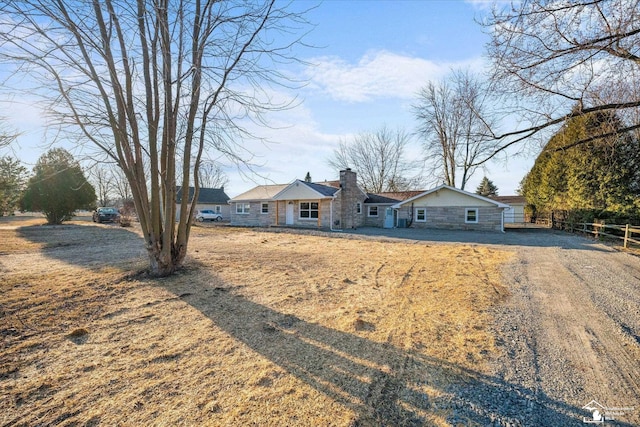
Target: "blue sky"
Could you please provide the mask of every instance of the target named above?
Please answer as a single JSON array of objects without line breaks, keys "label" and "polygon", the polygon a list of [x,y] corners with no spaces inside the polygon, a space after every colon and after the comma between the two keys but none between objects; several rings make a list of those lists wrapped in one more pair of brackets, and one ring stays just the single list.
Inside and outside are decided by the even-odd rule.
[{"label": "blue sky", "polygon": [[[317,48],[300,50],[300,57],[312,65],[295,69],[309,84],[294,93],[280,93],[283,98],[297,95],[301,103],[294,109],[271,116],[276,129],[261,129],[260,133],[274,142],[269,144],[246,143],[246,148],[256,155],[255,161],[261,164],[256,175],[240,174],[233,166],[225,169],[231,180],[225,191],[232,197],[258,184],[290,182],[297,178],[302,179],[308,171],[314,180],[335,179],[339,173],[328,166],[327,160],[340,141],[361,132],[378,130],[382,125],[413,132],[417,125],[411,110],[417,91],[429,81],[441,78],[452,68],[466,68],[480,71],[484,65],[483,52],[487,37],[473,18],[480,18],[488,4],[481,1],[432,0],[398,1],[363,1],[329,0],[322,3],[307,16],[316,26],[304,41]],[[43,136],[43,119],[27,97],[20,97],[20,102],[15,102],[2,113],[12,127],[23,133],[19,139],[19,147],[14,154],[27,163],[34,163],[45,150],[42,146],[53,135]],[[534,158],[523,156],[510,156],[508,160],[488,164],[486,174],[498,187],[501,195],[514,194],[521,179],[533,163]],[[466,189],[473,192],[485,172],[478,170]],[[412,157],[420,156],[419,141],[409,150]],[[303,8],[315,4],[304,0],[298,0],[293,6]]]}]

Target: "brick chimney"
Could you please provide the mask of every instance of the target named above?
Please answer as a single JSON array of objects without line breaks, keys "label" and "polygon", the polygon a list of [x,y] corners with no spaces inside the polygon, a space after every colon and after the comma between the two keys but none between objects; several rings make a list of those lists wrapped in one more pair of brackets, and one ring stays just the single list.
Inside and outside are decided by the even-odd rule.
[{"label": "brick chimney", "polygon": [[343,229],[351,229],[356,227],[356,207],[358,200],[359,190],[357,184],[357,174],[348,168],[340,171],[341,203],[341,225]]}]

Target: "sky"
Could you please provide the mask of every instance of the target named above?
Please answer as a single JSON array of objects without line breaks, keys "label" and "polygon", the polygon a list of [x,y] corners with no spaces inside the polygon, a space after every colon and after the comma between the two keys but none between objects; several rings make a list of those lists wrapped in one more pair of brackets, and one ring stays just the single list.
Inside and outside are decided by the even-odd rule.
[{"label": "sky", "polygon": [[[296,67],[295,72],[308,82],[304,87],[282,96],[296,96],[299,102],[295,108],[270,116],[274,127],[257,130],[272,142],[265,144],[247,143],[247,149],[255,154],[256,174],[241,173],[233,166],[224,167],[230,181],[224,189],[229,196],[233,197],[257,185],[274,183],[285,184],[304,177],[308,171],[314,181],[333,180],[339,176],[328,164],[328,160],[341,140],[348,141],[359,133],[377,131],[381,126],[413,133],[418,125],[412,112],[417,92],[431,80],[442,79],[451,69],[462,68],[477,72],[486,67],[487,61],[483,56],[488,37],[477,22],[490,4],[483,1],[441,0],[385,1],[326,0],[306,16],[316,26],[303,40],[314,48],[300,49],[299,56],[309,65]],[[31,167],[55,135],[44,132],[44,119],[28,96],[4,100],[1,114],[9,127],[21,133],[11,153]],[[500,195],[514,195],[521,179],[533,164],[534,157],[511,152],[509,157],[488,163],[485,170],[479,169],[465,189],[473,192],[485,174],[497,185]],[[416,138],[408,152],[411,159],[421,156],[420,143]],[[294,7],[313,6],[310,0],[296,0]]]}]

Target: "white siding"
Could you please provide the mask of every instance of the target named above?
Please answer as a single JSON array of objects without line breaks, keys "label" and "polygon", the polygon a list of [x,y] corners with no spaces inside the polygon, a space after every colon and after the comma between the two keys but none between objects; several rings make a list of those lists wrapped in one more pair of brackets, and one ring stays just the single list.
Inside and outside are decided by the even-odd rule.
[{"label": "white siding", "polygon": [[412,202],[414,207],[460,207],[491,206],[495,206],[495,204],[464,194],[453,191],[446,188],[444,188],[417,199],[416,199],[409,203],[409,206]]}]

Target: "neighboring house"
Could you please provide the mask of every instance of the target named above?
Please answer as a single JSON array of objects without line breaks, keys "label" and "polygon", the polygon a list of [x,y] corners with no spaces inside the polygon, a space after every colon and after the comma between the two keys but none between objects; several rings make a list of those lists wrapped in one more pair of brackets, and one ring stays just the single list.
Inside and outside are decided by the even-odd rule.
[{"label": "neighboring house", "polygon": [[[200,210],[209,209],[222,215],[223,220],[229,220],[230,216],[229,198],[225,192],[223,187],[219,188],[200,188],[198,199],[196,203],[196,209]],[[179,185],[177,189],[177,195],[176,199],[178,204],[180,204],[182,200],[182,189]],[[192,200],[194,193],[194,187],[189,187],[188,200]],[[177,214],[178,220],[180,214],[178,206]]]},{"label": "neighboring house", "polygon": [[511,207],[505,209],[505,223],[520,223],[527,222],[525,216],[525,210],[526,200],[524,196],[514,195],[512,196],[497,196],[491,197],[491,199],[501,203],[507,204]]},{"label": "neighboring house", "polygon": [[504,231],[504,212],[510,206],[494,200],[445,185],[437,187],[395,204],[391,207],[397,211],[397,226],[409,226],[413,228],[431,228],[473,230]]}]

